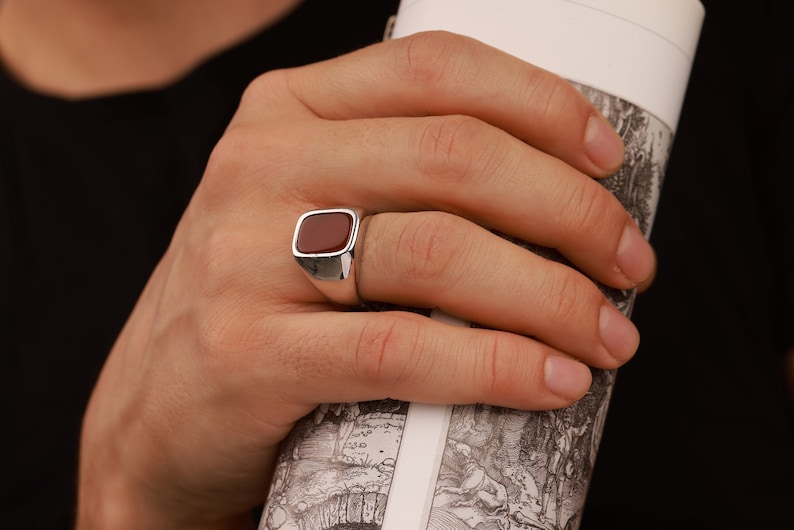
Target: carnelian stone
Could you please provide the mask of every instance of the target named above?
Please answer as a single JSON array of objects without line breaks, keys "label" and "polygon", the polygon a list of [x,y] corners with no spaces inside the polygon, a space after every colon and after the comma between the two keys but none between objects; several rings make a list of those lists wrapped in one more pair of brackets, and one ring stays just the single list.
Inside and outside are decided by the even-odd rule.
[{"label": "carnelian stone", "polygon": [[304,219],[300,226],[296,244],[298,251],[305,254],[333,253],[343,250],[348,244],[353,226],[353,219],[349,214],[342,212],[324,212],[312,215]]}]

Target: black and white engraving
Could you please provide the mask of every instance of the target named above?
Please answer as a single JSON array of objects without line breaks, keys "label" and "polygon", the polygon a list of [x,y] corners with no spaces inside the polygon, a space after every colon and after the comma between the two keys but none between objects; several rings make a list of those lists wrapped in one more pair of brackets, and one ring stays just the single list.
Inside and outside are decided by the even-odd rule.
[{"label": "black and white engraving", "polygon": [[321,530],[336,529],[378,530],[382,527],[383,517],[397,457],[409,403],[391,400],[361,403],[340,403],[320,406],[313,414],[300,421],[283,445],[272,482],[271,490],[260,524],[260,530]]}]

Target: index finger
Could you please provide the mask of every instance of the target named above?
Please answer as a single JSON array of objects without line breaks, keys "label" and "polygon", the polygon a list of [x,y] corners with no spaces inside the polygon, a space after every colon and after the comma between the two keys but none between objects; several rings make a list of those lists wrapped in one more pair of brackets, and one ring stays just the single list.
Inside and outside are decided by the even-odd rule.
[{"label": "index finger", "polygon": [[367,47],[342,57],[289,71],[286,77],[291,93],[316,115],[322,118],[338,120],[354,118],[464,114],[479,118],[564,161],[588,175],[599,177],[613,173],[623,163],[624,151],[622,140],[587,98],[565,80],[549,72],[471,38],[441,31],[420,33]]}]

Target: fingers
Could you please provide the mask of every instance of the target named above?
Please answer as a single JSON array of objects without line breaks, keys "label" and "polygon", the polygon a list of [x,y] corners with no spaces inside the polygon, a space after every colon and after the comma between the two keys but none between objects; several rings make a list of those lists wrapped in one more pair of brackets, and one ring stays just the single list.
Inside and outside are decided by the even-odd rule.
[{"label": "fingers", "polygon": [[[259,361],[267,365],[277,362],[284,367],[277,380],[257,384],[276,392],[284,401],[304,403],[351,401],[391,398],[416,402],[449,404],[482,402],[522,409],[542,409],[562,407],[582,397],[591,383],[590,368],[532,339],[499,331],[453,327],[412,313],[389,312],[385,313],[311,313],[280,319],[278,327],[285,337],[299,337],[284,348],[268,348],[278,359],[264,358]],[[347,381],[343,388],[338,381]]]},{"label": "fingers", "polygon": [[386,301],[413,307],[437,307],[449,313],[480,324],[534,337],[591,365],[606,368],[616,368],[634,355],[639,343],[639,335],[633,324],[614,307],[588,278],[567,266],[547,260],[459,217],[439,212],[423,212],[408,214],[379,214],[366,219],[358,254],[357,275],[359,293],[364,299]]},{"label": "fingers", "polygon": [[[340,58],[303,68],[281,72],[290,94],[295,97],[314,115],[333,120],[379,117],[465,114],[485,121],[593,176],[604,176],[613,172],[622,164],[624,153],[622,141],[587,99],[564,80],[505,53],[468,38],[443,32],[429,32],[381,43]],[[271,76],[264,85],[274,81]]]},{"label": "fingers", "polygon": [[[444,33],[429,33],[378,45],[324,63],[264,75],[248,89],[240,111],[213,155],[191,210],[204,222],[233,220],[252,227],[256,243],[276,257],[263,259],[261,251],[252,250],[252,269],[284,280],[251,296],[272,302],[279,296],[279,309],[309,319],[312,311],[327,308],[286,253],[292,228],[300,213],[316,208],[354,207],[371,216],[362,239],[358,271],[363,298],[438,308],[510,333],[478,330],[413,333],[422,339],[423,363],[474,347],[487,351],[506,345],[510,353],[489,355],[529,364],[522,368],[544,396],[551,387],[540,388],[541,360],[561,351],[601,367],[616,367],[633,354],[638,341],[635,328],[613,308],[589,280],[576,270],[539,258],[489,233],[481,225],[561,252],[587,275],[616,288],[632,288],[652,275],[655,264],[651,248],[616,198],[590,177],[604,175],[619,165],[623,152],[620,140],[583,96],[561,79],[473,40]],[[328,347],[347,352],[356,336],[349,326],[329,331],[325,326],[291,328],[297,337],[306,338],[306,329],[327,331],[314,350],[321,359]],[[414,317],[394,316],[402,326],[417,326]],[[402,357],[403,369],[413,371],[414,357]],[[415,212],[425,210],[438,213],[397,213],[393,218],[382,212]],[[379,331],[390,317],[377,316]],[[403,341],[414,328],[399,331]],[[195,237],[204,242],[207,235],[200,230]],[[237,256],[238,265],[249,260],[243,255]]]},{"label": "fingers", "polygon": [[[623,155],[621,139],[604,123],[588,100],[562,79],[472,39],[436,31],[376,45],[327,62],[264,75],[250,87],[235,125],[262,142],[235,156],[249,167],[226,169],[218,184],[228,195],[233,187],[226,175],[246,173],[254,177],[231,196],[236,200],[245,192],[250,197],[286,198],[285,203],[301,199],[292,216],[317,207],[355,206],[367,212],[434,209],[452,212],[535,244],[557,249],[592,278],[622,290],[634,287],[653,274],[655,258],[643,236],[616,198],[587,176],[601,176],[618,166]],[[250,134],[258,121],[279,122],[278,138],[265,129]],[[251,194],[251,180],[260,182],[261,194]],[[617,162],[605,164],[592,162],[602,155]],[[238,142],[234,134],[227,134],[226,144]]]},{"label": "fingers", "polygon": [[[637,286],[637,293],[643,293],[650,289],[652,285],[655,280],[656,274],[656,268],[654,267],[650,275],[644,280],[640,282]],[[656,263],[656,257],[655,250],[651,246],[651,251],[653,254],[653,259]]]},{"label": "fingers", "polygon": [[301,129],[300,133],[308,145],[301,167],[286,178],[269,180],[269,194],[276,192],[298,194],[309,207],[330,207],[354,205],[368,212],[424,210],[440,210],[452,212],[526,241],[558,250],[594,279],[621,289],[628,289],[648,278],[655,268],[655,257],[644,236],[617,199],[596,181],[556,158],[527,145],[501,130],[474,118],[456,115],[424,118],[402,118],[325,122]]}]

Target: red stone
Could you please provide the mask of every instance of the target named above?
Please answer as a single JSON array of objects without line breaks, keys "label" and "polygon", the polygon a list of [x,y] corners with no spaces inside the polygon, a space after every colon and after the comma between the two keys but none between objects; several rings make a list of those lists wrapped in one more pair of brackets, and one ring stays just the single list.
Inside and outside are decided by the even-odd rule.
[{"label": "red stone", "polygon": [[327,212],[312,215],[304,219],[300,227],[296,244],[298,251],[305,254],[334,253],[343,250],[348,244],[353,226],[353,219],[349,214],[342,212]]}]

